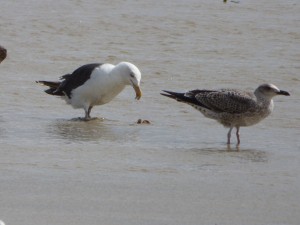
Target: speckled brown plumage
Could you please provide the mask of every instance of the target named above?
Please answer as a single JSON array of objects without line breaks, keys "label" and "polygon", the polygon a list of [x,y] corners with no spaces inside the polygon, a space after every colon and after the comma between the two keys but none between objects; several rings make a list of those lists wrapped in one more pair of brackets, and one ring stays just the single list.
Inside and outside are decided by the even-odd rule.
[{"label": "speckled brown plumage", "polygon": [[216,120],[223,125],[230,128],[227,137],[227,144],[230,144],[230,138],[233,127],[236,127],[237,131],[236,135],[237,135],[238,144],[240,144],[239,129],[242,126],[250,126],[259,122],[270,114],[273,110],[273,102],[272,98],[277,95],[289,95],[289,93],[278,89],[275,85],[269,84],[262,84],[253,92],[249,92],[241,90],[235,89],[204,90],[194,90],[184,93],[180,93],[165,91],[161,95],[175,99],[178,101],[186,103],[198,110],[206,117]]}]

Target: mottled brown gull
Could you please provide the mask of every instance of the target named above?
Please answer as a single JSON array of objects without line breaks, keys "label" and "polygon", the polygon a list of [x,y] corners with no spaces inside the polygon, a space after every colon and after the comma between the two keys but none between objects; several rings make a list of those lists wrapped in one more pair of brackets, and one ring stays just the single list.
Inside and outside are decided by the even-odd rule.
[{"label": "mottled brown gull", "polygon": [[250,126],[256,124],[269,115],[273,110],[274,105],[272,98],[277,95],[281,95],[290,96],[288,92],[278,89],[274,84],[262,84],[253,92],[249,92],[241,90],[233,89],[205,90],[192,90],[185,93],[179,93],[163,90],[167,93],[160,93],[163,95],[188,104],[201,112],[206,117],[216,120],[223,125],[230,128],[227,137],[227,144],[230,144],[231,132],[234,127],[236,127],[237,144],[240,144],[239,128],[243,126]]}]

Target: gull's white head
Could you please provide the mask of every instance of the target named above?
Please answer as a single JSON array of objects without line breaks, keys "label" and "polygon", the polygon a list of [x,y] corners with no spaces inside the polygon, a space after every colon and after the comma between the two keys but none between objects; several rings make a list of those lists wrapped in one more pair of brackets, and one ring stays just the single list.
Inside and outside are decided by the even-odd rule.
[{"label": "gull's white head", "polygon": [[126,62],[122,62],[118,64],[117,63],[116,67],[119,71],[127,85],[131,85],[134,89],[136,93],[136,99],[138,100],[141,98],[142,94],[142,92],[140,88],[141,77],[141,73],[139,69],[134,65],[132,63]]},{"label": "gull's white head", "polygon": [[255,93],[257,93],[261,94],[266,97],[270,99],[277,95],[282,95],[289,96],[290,94],[286,91],[280,90],[279,88],[272,84],[262,84],[256,89]]},{"label": "gull's white head", "polygon": [[138,101],[142,96],[142,92],[140,87],[141,81],[142,76],[140,71],[136,66],[131,63],[127,62],[122,62],[117,65],[116,66],[116,67],[119,71],[127,85],[131,85],[133,88],[136,94],[136,97],[135,97]]}]

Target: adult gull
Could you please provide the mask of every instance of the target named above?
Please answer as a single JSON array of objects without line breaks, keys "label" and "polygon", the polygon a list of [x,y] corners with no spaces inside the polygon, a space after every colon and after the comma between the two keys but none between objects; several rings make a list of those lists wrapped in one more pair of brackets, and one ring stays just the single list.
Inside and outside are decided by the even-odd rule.
[{"label": "adult gull", "polygon": [[48,81],[35,81],[50,88],[44,91],[48,94],[61,97],[74,108],[83,108],[85,112],[84,120],[90,120],[91,118],[90,114],[92,108],[96,105],[102,105],[108,103],[120,93],[124,89],[126,85],[131,85],[134,89],[136,93],[136,98],[137,100],[141,98],[142,94],[140,87],[141,77],[141,72],[136,66],[128,62],[121,62],[120,64],[114,65],[106,63],[104,64],[96,63],[83,65],[70,74],[63,75],[60,79],[61,80],[56,82]]},{"label": "adult gull", "polygon": [[233,89],[205,90],[192,90],[185,93],[180,93],[163,90],[166,93],[161,93],[162,95],[190,105],[202,113],[206,117],[216,120],[229,129],[227,136],[227,144],[230,144],[231,132],[234,127],[236,128],[237,145],[240,144],[239,128],[243,126],[250,126],[256,124],[268,116],[273,110],[274,105],[272,98],[278,95],[290,96],[288,92],[278,89],[274,84],[262,84],[253,92],[249,92],[241,90]]}]

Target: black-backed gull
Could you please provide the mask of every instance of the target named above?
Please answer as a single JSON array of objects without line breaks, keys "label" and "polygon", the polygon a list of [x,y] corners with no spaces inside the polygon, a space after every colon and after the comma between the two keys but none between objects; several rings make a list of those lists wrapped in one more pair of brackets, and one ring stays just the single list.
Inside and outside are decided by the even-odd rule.
[{"label": "black-backed gull", "polygon": [[69,104],[74,108],[83,108],[85,111],[85,115],[84,119],[87,120],[91,119],[90,114],[92,107],[96,105],[102,105],[108,103],[120,93],[124,89],[126,85],[131,85],[134,89],[136,93],[136,99],[140,99],[142,95],[140,87],[141,77],[141,72],[136,66],[128,62],[121,62],[120,64],[114,65],[106,63],[104,64],[97,63],[84,65],[75,70],[72,74],[67,74],[60,77],[60,81],[55,82],[49,81],[35,81],[50,88],[44,91],[51,95],[60,96]]}]

